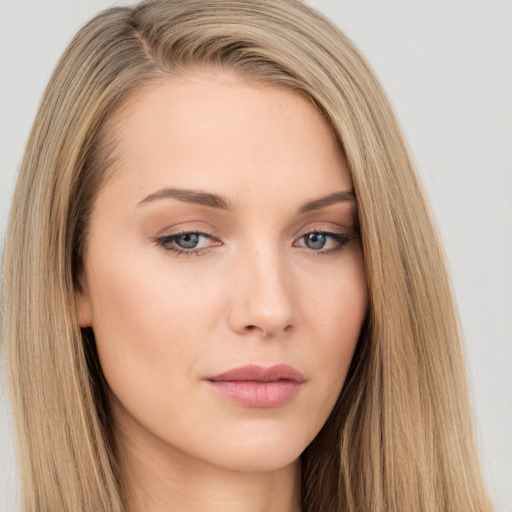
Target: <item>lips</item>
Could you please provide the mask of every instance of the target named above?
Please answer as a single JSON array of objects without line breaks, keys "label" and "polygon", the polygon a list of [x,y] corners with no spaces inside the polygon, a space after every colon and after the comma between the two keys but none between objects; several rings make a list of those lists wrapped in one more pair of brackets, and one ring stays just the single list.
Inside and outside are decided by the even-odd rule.
[{"label": "lips", "polygon": [[223,397],[238,404],[248,407],[261,408],[271,408],[283,405],[297,395],[305,381],[304,376],[297,370],[288,364],[280,364],[269,367],[264,367],[256,365],[249,365],[229,370],[223,373],[205,379],[206,384],[214,391]]}]

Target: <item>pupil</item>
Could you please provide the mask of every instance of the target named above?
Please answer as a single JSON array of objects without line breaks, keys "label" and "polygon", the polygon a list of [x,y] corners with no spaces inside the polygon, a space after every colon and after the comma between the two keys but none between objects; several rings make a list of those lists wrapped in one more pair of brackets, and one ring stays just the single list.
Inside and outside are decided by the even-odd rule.
[{"label": "pupil", "polygon": [[312,233],[306,236],[306,244],[308,248],[319,250],[317,249],[322,249],[326,243],[326,235],[319,233]]},{"label": "pupil", "polygon": [[197,234],[189,233],[190,234],[181,235],[177,240],[178,245],[180,245],[180,247],[190,249],[188,248],[193,248],[198,244],[199,238]]}]

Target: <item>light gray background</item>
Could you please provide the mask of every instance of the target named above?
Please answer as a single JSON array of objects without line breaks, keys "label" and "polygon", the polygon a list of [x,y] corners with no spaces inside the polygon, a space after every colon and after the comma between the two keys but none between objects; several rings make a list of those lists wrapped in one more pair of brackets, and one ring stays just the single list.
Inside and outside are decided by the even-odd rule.
[{"label": "light gray background", "polygon": [[[327,14],[358,44],[375,68],[397,111],[432,203],[447,250],[466,335],[467,352],[483,466],[490,490],[500,512],[512,512],[512,98],[512,1],[506,0],[311,0],[312,4]],[[2,240],[16,171],[43,88],[62,50],[81,24],[98,11],[114,3],[109,0],[0,0],[0,235]],[[7,399],[3,385],[0,389],[0,511],[14,512],[18,499]]]}]

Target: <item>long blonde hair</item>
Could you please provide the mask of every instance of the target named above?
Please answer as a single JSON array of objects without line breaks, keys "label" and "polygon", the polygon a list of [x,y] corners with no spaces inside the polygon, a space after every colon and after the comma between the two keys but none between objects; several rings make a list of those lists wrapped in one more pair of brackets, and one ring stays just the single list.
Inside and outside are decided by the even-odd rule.
[{"label": "long blonde hair", "polygon": [[150,0],[134,7],[115,7],[102,12],[79,31],[63,55],[47,87],[28,142],[14,196],[5,246],[3,278],[3,340],[18,437],[25,511],[36,512],[121,511],[120,482],[110,426],[108,401],[91,330],[79,330],[75,302],[91,207],[105,175],[114,162],[113,148],[105,135],[106,123],[132,93],[147,85],[191,67],[218,66],[232,70],[248,80],[268,82],[302,91],[319,107],[335,131],[349,163],[357,203],[370,300],[368,316],[345,386],[327,423],[303,454],[302,504],[304,512],[426,511],[490,511],[492,507],[482,482],[476,453],[458,320],[438,236],[394,114],[372,70],[350,40],[328,20],[300,0]]}]

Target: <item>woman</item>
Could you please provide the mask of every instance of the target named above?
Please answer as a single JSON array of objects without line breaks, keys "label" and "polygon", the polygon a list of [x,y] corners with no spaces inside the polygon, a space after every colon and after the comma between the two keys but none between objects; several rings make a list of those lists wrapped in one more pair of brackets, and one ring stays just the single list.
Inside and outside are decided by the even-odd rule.
[{"label": "woman", "polygon": [[426,510],[492,510],[479,473],[472,431],[457,318],[437,236],[394,116],[375,77],[352,43],[323,17],[299,1],[156,1],[102,12],[77,34],[59,63],[47,89],[29,141],[16,190],[6,244],[3,293],[4,337],[20,446],[26,510]]}]

